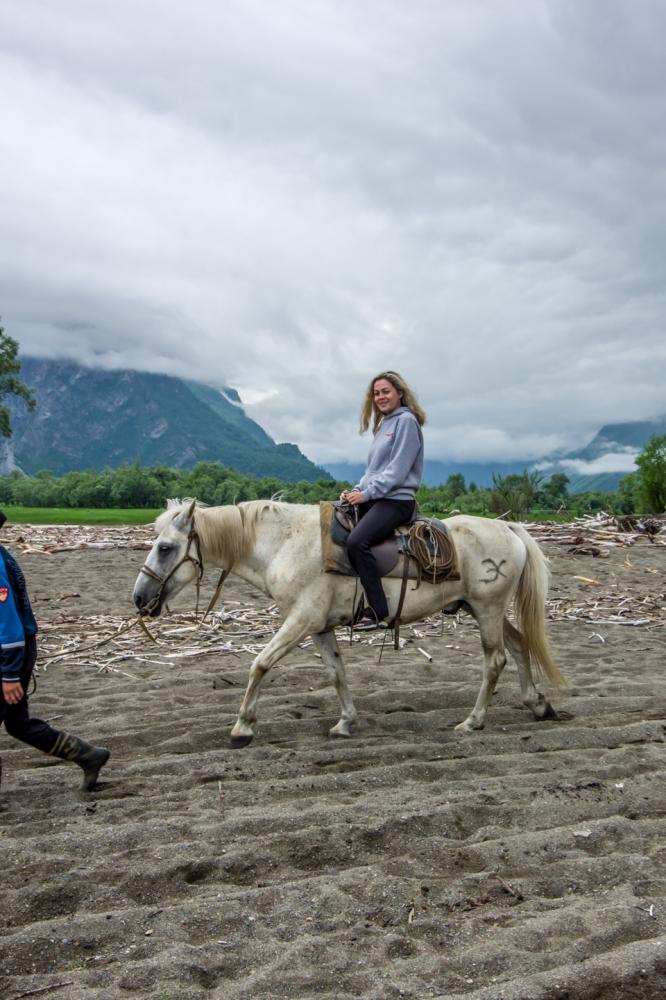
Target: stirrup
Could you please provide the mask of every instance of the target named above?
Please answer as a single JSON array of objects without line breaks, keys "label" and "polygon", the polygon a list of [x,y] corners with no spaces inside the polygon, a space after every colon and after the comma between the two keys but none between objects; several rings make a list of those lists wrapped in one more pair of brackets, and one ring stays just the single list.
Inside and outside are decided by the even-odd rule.
[{"label": "stirrup", "polygon": [[376,614],[372,608],[367,607],[362,609],[361,613],[353,623],[353,631],[374,631],[388,628],[387,623],[383,620],[379,620]]}]

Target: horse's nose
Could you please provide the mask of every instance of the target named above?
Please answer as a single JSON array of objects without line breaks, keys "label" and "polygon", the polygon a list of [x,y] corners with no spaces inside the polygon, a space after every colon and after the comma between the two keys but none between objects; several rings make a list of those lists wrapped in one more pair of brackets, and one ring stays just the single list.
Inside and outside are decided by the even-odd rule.
[{"label": "horse's nose", "polygon": [[144,607],[147,602],[141,592],[135,591],[133,595],[134,602],[138,610],[140,610]]}]

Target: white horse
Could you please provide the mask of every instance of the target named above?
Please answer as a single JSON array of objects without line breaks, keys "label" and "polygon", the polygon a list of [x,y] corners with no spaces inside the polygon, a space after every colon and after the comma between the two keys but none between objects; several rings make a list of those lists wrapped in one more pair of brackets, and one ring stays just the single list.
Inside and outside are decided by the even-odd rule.
[{"label": "white horse", "polygon": [[[264,592],[277,604],[284,622],[252,663],[247,687],[231,737],[232,747],[246,746],[253,739],[259,689],[269,669],[310,634],[324,662],[333,669],[341,716],[329,735],[348,736],[357,716],[348,688],[344,666],[334,629],[351,621],[356,579],[323,572],[319,507],[260,500],[211,508],[174,500],[155,522],[158,537],[135,583],[134,601],[141,614],[159,615],[165,601],[191,582],[200,580],[205,565],[211,564],[236,575]],[[506,659],[505,644],[517,662],[523,701],[538,719],[556,716],[548,700],[535,688],[534,677],[560,687],[567,683],[552,658],[545,631],[544,612],[548,581],[547,563],[538,545],[521,525],[469,516],[454,516],[445,521],[457,553],[460,578],[435,585],[424,582],[417,588],[407,590],[400,620],[409,623],[437,612],[456,601],[465,602],[479,625],[485,658],[484,676],[477,699],[469,716],[455,728],[467,732],[483,728],[486,711]],[[397,612],[401,581],[387,577],[383,581],[391,616]],[[513,599],[518,628],[504,617]]]}]

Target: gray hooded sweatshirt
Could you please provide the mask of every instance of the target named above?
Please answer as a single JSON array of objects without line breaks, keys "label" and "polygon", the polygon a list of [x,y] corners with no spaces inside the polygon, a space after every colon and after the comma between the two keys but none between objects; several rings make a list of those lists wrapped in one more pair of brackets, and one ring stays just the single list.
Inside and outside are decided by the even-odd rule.
[{"label": "gray hooded sweatshirt", "polygon": [[366,500],[386,499],[403,500],[413,499],[422,479],[424,456],[423,438],[421,428],[413,412],[407,406],[400,406],[391,413],[383,417],[374,437],[369,453],[366,471],[360,481],[354,488],[362,492]]}]

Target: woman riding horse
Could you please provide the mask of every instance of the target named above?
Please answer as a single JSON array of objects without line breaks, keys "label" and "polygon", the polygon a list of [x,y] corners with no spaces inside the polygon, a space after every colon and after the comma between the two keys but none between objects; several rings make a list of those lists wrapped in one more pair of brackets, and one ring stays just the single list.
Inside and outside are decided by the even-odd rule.
[{"label": "woman riding horse", "polygon": [[424,458],[423,436],[420,428],[427,419],[412,390],[400,375],[393,371],[385,371],[374,377],[368,387],[361,415],[360,433],[367,431],[372,415],[374,439],[369,453],[367,467],[360,481],[352,490],[341,493],[340,498],[353,506],[358,520],[347,540],[348,556],[361,581],[368,604],[361,612],[354,625],[354,629],[366,631],[386,626],[389,611],[372,547],[389,538],[396,528],[412,519],[416,505],[415,492],[421,484]]}]

